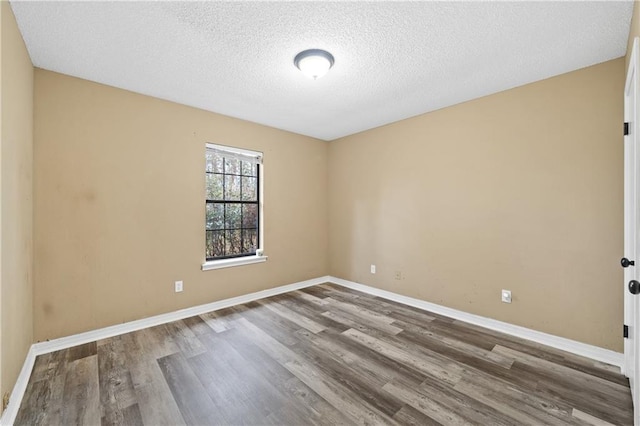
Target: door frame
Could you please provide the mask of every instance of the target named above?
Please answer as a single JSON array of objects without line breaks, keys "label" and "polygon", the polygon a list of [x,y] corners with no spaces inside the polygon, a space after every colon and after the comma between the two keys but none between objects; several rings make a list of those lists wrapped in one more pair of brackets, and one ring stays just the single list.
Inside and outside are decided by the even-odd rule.
[{"label": "door frame", "polygon": [[[625,135],[624,138],[624,245],[624,257],[630,258],[633,237],[627,234],[631,226],[633,211],[633,205],[635,202],[634,195],[631,190],[631,183],[635,178],[635,171],[633,165],[633,151],[631,135]],[[624,96],[624,122],[632,124],[635,121],[629,115],[629,101],[627,94],[632,77],[637,81],[637,75],[633,69],[637,61],[637,54],[638,38],[635,38],[632,45],[632,52],[628,67],[625,81]],[[632,275],[628,267],[624,271],[623,289],[624,309],[624,324],[628,326],[631,325],[631,295],[627,290],[627,284]],[[630,339],[624,339],[624,361],[621,369],[623,374],[627,375],[632,370],[631,367]]]},{"label": "door frame", "polygon": [[[639,53],[640,37],[634,37],[631,55],[625,81],[624,96],[624,122],[629,124],[629,134],[624,136],[624,256],[636,262],[640,262],[640,238],[638,238],[638,221],[636,216],[640,213],[640,184],[638,180],[640,171],[640,122],[638,118],[640,114],[639,74],[640,70]],[[624,361],[621,367],[622,373],[629,377],[634,403],[634,425],[640,426],[640,364],[637,360],[640,356],[640,312],[638,312],[638,303],[637,296],[630,293],[626,287],[631,279],[638,279],[638,270],[640,263],[638,265],[624,268],[623,296],[624,300],[624,324],[629,327],[629,338],[624,339]],[[634,102],[634,116],[630,116],[631,102]],[[632,84],[634,88],[634,92],[626,96]]]}]

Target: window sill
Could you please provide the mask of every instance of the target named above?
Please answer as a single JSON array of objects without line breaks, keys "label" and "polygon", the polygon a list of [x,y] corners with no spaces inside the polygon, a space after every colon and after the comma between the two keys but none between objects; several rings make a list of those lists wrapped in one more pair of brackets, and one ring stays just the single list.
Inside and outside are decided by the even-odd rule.
[{"label": "window sill", "polygon": [[249,256],[227,259],[218,260],[205,262],[202,266],[202,270],[204,271],[245,265],[264,262],[268,259],[268,256],[256,256]]}]

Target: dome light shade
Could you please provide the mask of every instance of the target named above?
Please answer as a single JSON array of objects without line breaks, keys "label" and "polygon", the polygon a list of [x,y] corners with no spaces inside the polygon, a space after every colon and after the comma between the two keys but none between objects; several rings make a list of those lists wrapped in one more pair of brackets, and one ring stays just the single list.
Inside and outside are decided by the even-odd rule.
[{"label": "dome light shade", "polygon": [[298,53],[294,59],[295,66],[303,72],[306,76],[315,80],[325,75],[334,64],[334,57],[329,52],[318,49],[310,49]]}]

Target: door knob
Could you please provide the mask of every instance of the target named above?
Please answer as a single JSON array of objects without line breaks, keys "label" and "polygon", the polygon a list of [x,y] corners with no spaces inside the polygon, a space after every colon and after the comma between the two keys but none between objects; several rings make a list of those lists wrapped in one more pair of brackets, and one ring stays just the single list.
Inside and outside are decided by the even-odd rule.
[{"label": "door knob", "polygon": [[627,268],[629,266],[634,266],[636,262],[628,260],[626,257],[623,257],[620,262],[623,268]]},{"label": "door knob", "polygon": [[631,280],[628,285],[629,292],[632,294],[637,295],[639,292],[640,294],[640,282],[639,282],[635,280]]}]

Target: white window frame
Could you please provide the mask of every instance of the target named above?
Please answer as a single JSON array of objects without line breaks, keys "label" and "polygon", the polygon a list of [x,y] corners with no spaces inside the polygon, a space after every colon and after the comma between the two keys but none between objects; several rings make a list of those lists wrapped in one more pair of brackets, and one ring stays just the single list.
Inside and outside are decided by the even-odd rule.
[{"label": "white window frame", "polygon": [[[220,150],[236,154],[240,157],[251,157],[257,159],[259,181],[259,201],[258,205],[259,213],[259,247],[256,248],[256,255],[206,261],[206,255],[202,267],[202,271],[231,267],[246,265],[265,262],[268,258],[264,253],[264,170],[263,153],[261,152],[244,149],[211,143],[206,143],[205,154],[207,150],[214,149]],[[206,201],[206,186],[204,197]],[[205,229],[205,239],[206,237],[206,227]],[[206,223],[204,219],[202,223]]]}]

